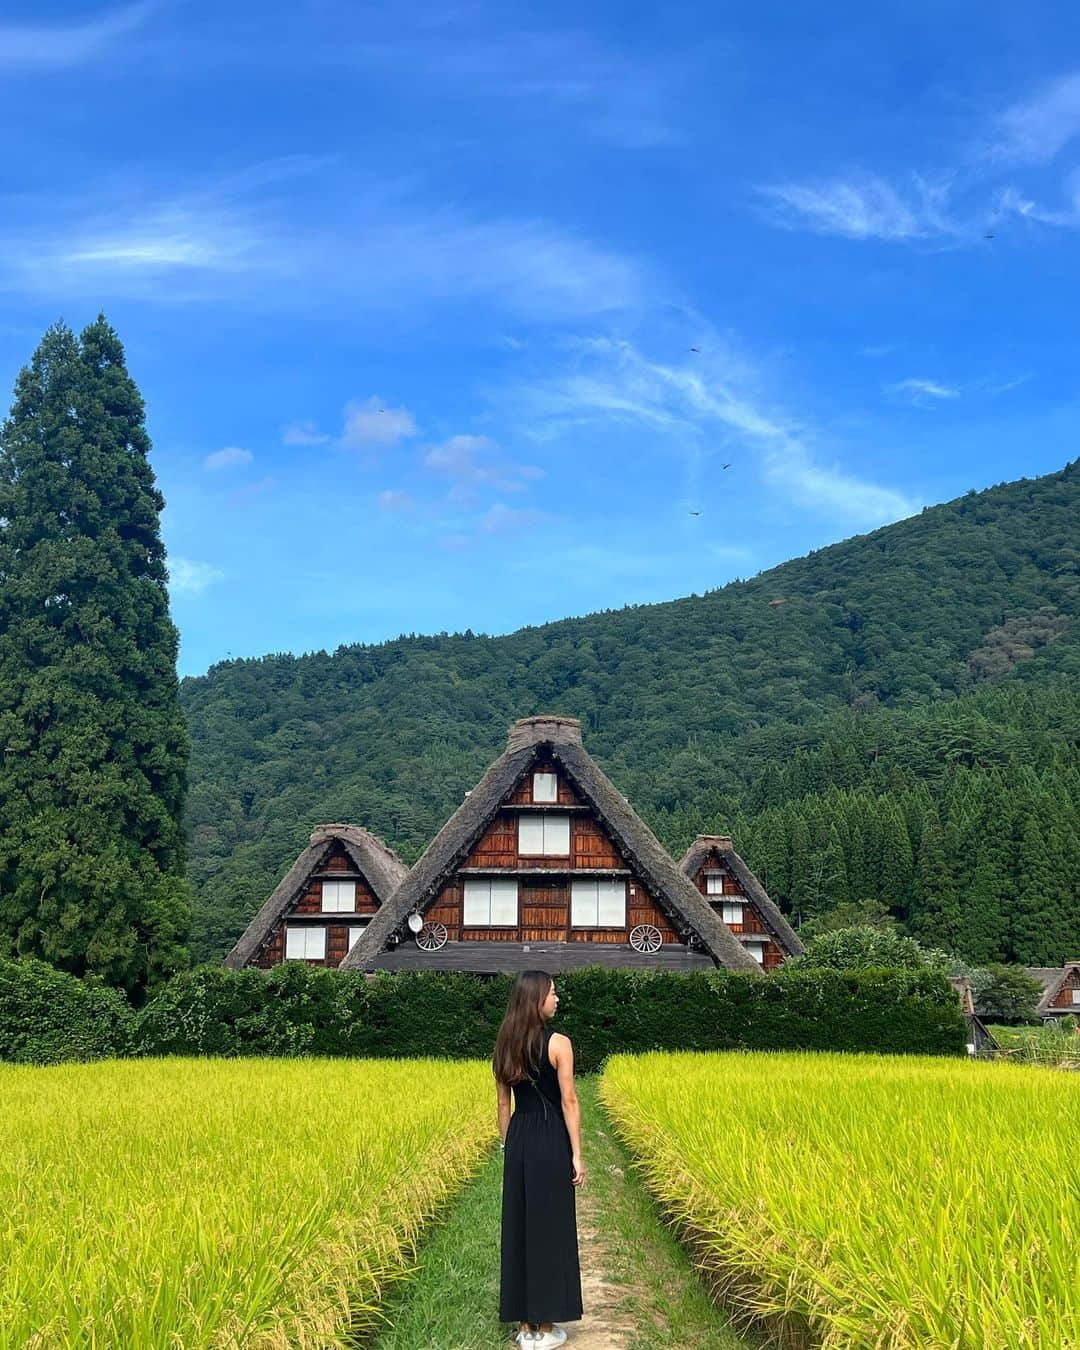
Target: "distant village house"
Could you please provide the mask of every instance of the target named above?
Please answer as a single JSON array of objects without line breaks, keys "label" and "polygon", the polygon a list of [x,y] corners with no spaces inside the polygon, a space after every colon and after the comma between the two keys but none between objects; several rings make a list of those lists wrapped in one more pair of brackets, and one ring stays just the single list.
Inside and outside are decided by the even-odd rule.
[{"label": "distant village house", "polygon": [[380,839],[353,825],[321,825],[225,961],[230,967],[267,966],[289,959],[352,970],[452,970],[487,973],[542,967],[555,972],[587,966],[683,970],[716,968],[771,970],[804,947],[726,835],[698,839],[678,866],[584,748],[577,719],[543,716],[521,719],[511,728],[506,749],[469,793],[410,871]]}]

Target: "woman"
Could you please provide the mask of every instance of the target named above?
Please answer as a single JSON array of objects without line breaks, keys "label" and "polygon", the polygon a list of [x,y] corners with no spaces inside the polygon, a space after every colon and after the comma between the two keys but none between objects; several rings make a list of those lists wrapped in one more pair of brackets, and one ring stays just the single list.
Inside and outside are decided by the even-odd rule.
[{"label": "woman", "polygon": [[[573,1050],[569,1038],[549,1028],[559,1001],[552,978],[543,971],[524,971],[517,975],[496,1041],[492,1064],[497,1086],[498,1123],[504,1149],[502,1209],[500,1319],[520,1323],[515,1339],[529,1350],[550,1350],[565,1343],[568,1334],[553,1324],[582,1318],[574,1189],[583,1185],[586,1175],[581,1155],[580,1110],[573,1079]],[[515,1107],[511,1116],[511,1090]]]}]

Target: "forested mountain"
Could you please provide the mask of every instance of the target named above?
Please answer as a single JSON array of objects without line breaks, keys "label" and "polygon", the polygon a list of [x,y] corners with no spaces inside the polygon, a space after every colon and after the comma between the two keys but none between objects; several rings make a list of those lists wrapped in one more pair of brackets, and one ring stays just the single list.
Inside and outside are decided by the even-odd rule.
[{"label": "forested mountain", "polygon": [[729,831],[784,908],[802,917],[824,913],[843,900],[879,899],[914,934],[973,958],[1050,964],[1080,953],[1080,693],[1080,465],[1078,460],[1057,473],[968,495],[704,595],[561,621],[495,638],[448,634],[223,663],[181,686],[194,748],[187,818],[196,906],[195,955],[205,959],[224,953],[319,821],[364,823],[413,860],[503,745],[510,721],[548,710],[582,718],[588,748],[671,849],[680,850],[698,830]]}]

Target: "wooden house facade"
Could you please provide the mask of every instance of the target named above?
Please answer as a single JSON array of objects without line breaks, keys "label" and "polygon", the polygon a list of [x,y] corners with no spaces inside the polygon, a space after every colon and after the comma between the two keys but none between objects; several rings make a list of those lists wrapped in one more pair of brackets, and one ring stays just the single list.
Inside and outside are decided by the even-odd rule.
[{"label": "wooden house facade", "polygon": [[1080,1019],[1080,961],[1071,961],[1059,968],[1029,968],[1027,973],[1037,979],[1043,986],[1043,993],[1036,1007],[1036,1013],[1045,1022],[1050,1022],[1073,1013]]},{"label": "wooden house facade", "polygon": [[780,966],[787,957],[801,954],[805,948],[799,937],[754,874],[735,850],[731,836],[702,835],[695,840],[681,861],[680,868],[745,949],[762,969],[770,971]]},{"label": "wooden house facade", "polygon": [[315,827],[309,842],[226,958],[225,964],[235,970],[249,965],[266,969],[289,959],[316,966],[339,967],[366,927],[405,878],[409,868],[380,839],[360,827],[344,824],[328,824]]},{"label": "wooden house facade", "polygon": [[521,719],[511,729],[507,747],[449,820],[391,898],[376,914],[342,962],[342,969],[369,970],[447,969],[482,972],[510,971],[538,967],[554,972],[589,965],[688,970],[718,966],[754,970],[761,968],[585,751],[577,719],[546,716]]}]

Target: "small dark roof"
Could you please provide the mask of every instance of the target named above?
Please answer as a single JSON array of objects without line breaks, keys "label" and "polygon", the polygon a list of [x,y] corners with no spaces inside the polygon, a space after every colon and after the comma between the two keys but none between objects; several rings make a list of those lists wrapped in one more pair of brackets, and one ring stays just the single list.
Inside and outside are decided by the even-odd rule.
[{"label": "small dark roof", "polygon": [[582,799],[591,806],[677,929],[692,929],[716,964],[737,969],[761,969],[678,868],[653,834],[583,748],[579,720],[547,715],[522,719],[511,727],[506,750],[492,765],[439,832],[390,901],[375,915],[342,963],[342,969],[372,970],[393,936],[400,933],[410,912],[422,912],[432,903],[451,874],[462,865],[479,838],[540,754],[549,755],[562,769]]},{"label": "small dark roof", "polygon": [[1043,985],[1043,994],[1035,1007],[1038,1016],[1055,1010],[1050,1006],[1061,990],[1069,973],[1080,967],[1080,961],[1069,961],[1063,967],[1051,968],[1026,968],[1026,973]]},{"label": "small dark roof", "polygon": [[382,840],[362,827],[348,824],[325,824],[316,826],[311,835],[309,844],[298,856],[286,874],[258,912],[225,960],[225,966],[235,969],[243,968],[256,954],[276,923],[301,892],[313,872],[317,871],[337,842],[342,845],[383,907],[409,871],[408,867]]},{"label": "small dark roof", "polygon": [[713,853],[719,855],[739,881],[748,897],[753,901],[770,933],[787,956],[795,956],[805,952],[805,946],[778,907],[771,899],[755,875],[734,848],[731,835],[700,835],[692,843],[679,864],[680,870],[689,878],[693,878]]}]

